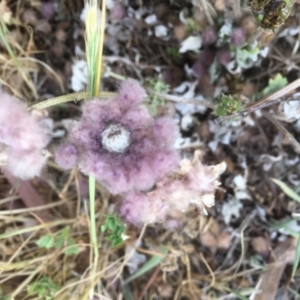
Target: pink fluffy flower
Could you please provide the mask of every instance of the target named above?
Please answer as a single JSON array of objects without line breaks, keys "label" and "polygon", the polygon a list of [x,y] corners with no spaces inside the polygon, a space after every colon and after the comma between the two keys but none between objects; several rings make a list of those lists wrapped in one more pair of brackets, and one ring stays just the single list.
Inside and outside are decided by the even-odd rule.
[{"label": "pink fluffy flower", "polygon": [[132,192],[126,195],[122,201],[120,209],[120,214],[126,221],[135,225],[140,225],[144,223],[153,223],[162,221],[170,214],[172,210],[183,211],[187,210],[190,204],[197,206],[202,211],[206,213],[205,206],[210,207],[214,204],[214,196],[215,190],[220,184],[218,178],[225,170],[227,164],[223,163],[213,166],[206,166],[201,163],[199,159],[200,152],[196,151],[194,161],[185,160],[181,162],[181,167],[172,178],[165,178],[156,184],[156,188],[148,192]]},{"label": "pink fluffy flower", "polygon": [[[178,160],[178,153],[174,150],[173,145],[176,134],[176,128],[172,120],[165,118],[154,119],[146,107],[141,103],[147,96],[145,91],[136,80],[128,79],[122,83],[119,93],[116,97],[109,100],[94,99],[85,103],[82,108],[83,113],[81,119],[71,129],[67,143],[60,146],[56,152],[56,162],[63,168],[71,168],[77,163],[81,171],[87,175],[92,175],[100,182],[108,188],[111,193],[116,194],[126,192],[133,189],[144,190],[151,188],[158,179],[162,178],[176,167]],[[69,156],[72,151],[72,160]]]},{"label": "pink fluffy flower", "polygon": [[149,195],[136,191],[132,191],[126,195],[122,202],[121,208],[120,209],[120,213],[126,220],[128,222],[135,225],[138,225],[146,223],[152,223],[160,221],[163,221],[170,208],[170,204],[161,197],[154,197],[153,194],[150,200]]},{"label": "pink fluffy flower", "polygon": [[25,105],[13,97],[3,92],[0,92],[0,155],[3,159],[0,159],[1,166],[11,173],[13,175],[22,179],[29,179],[40,174],[43,167],[47,159],[47,155],[45,155],[45,148],[49,142],[50,138],[41,122],[41,117],[36,114],[32,114],[28,112]]}]

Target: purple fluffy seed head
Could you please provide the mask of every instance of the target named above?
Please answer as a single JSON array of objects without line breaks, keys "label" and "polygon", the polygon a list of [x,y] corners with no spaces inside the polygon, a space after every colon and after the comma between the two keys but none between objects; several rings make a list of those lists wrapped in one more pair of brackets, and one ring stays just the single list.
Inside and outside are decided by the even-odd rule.
[{"label": "purple fluffy seed head", "polygon": [[136,80],[130,79],[126,79],[121,85],[119,91],[119,100],[122,104],[123,106],[127,107],[131,107],[143,101],[147,98],[147,96],[146,92]]},{"label": "purple fluffy seed head", "polygon": [[214,196],[215,190],[220,184],[218,177],[226,170],[226,164],[222,163],[214,166],[205,166],[200,161],[200,151],[195,151],[194,161],[183,160],[181,164],[181,168],[177,170],[176,176],[166,177],[156,183],[155,188],[148,192],[141,193],[133,190],[125,195],[122,201],[120,211],[121,216],[128,222],[137,225],[160,222],[164,220],[174,212],[179,211],[186,211],[191,203],[196,206],[205,213],[205,206],[210,207],[214,204]]},{"label": "purple fluffy seed head", "polygon": [[48,19],[48,20],[53,18],[57,10],[56,5],[55,3],[49,2],[43,2],[41,5],[40,9],[41,13],[44,18]]},{"label": "purple fluffy seed head", "polygon": [[231,37],[231,43],[237,46],[239,46],[243,44],[246,40],[246,32],[241,28],[235,28],[232,30]]},{"label": "purple fluffy seed head", "polygon": [[203,31],[201,35],[202,39],[202,44],[205,46],[211,45],[215,43],[216,42],[218,37],[216,28],[212,26],[210,26]]},{"label": "purple fluffy seed head", "polygon": [[22,179],[29,179],[40,174],[43,167],[46,162],[48,156],[45,154],[44,150],[50,140],[50,137],[47,133],[47,129],[40,114],[31,113],[27,110],[25,105],[13,97],[3,92],[0,92],[0,149],[5,149],[6,165],[3,167],[13,175]]},{"label": "purple fluffy seed head", "polygon": [[206,74],[214,60],[215,56],[215,51],[212,51],[204,50],[200,55],[198,60],[194,62],[192,68],[195,74],[199,77],[200,77]]},{"label": "purple fluffy seed head", "polygon": [[208,69],[201,60],[197,60],[197,62],[196,60],[192,66],[192,69],[196,76],[201,77],[207,73]]},{"label": "purple fluffy seed head", "polygon": [[175,141],[176,139],[179,135],[179,131],[177,127],[176,126],[175,121],[167,117],[161,117],[155,121],[153,128],[153,132],[154,136],[157,140],[162,142],[162,146],[174,146]]},{"label": "purple fluffy seed head", "polygon": [[72,169],[76,165],[78,157],[78,150],[72,143],[66,142],[58,146],[55,150],[55,160],[58,165],[63,169],[67,169],[65,170]]},{"label": "purple fluffy seed head", "polygon": [[123,20],[126,16],[127,13],[125,7],[121,4],[116,2],[112,8],[110,10],[110,19],[115,22],[119,22]]},{"label": "purple fluffy seed head", "polygon": [[152,195],[151,198],[144,194],[136,191],[132,191],[126,195],[122,201],[120,212],[121,216],[128,222],[135,225],[141,225],[147,223],[153,223],[163,221],[169,209],[168,205],[159,197],[154,197],[157,195]]},{"label": "purple fluffy seed head", "polygon": [[3,167],[14,176],[23,180],[27,180],[40,175],[43,167],[47,161],[48,155],[41,150],[35,149],[23,151],[24,150],[18,150],[10,148],[7,159],[7,164]]},{"label": "purple fluffy seed head", "polygon": [[[145,105],[139,103],[147,96],[144,90],[135,80],[129,79],[122,83],[119,95],[115,98],[106,101],[95,99],[84,104],[82,117],[72,128],[69,134],[68,142],[74,145],[78,151],[78,166],[85,175],[93,175],[100,182],[113,194],[125,193],[132,189],[147,190],[151,188],[157,180],[173,171],[179,162],[178,155],[173,146],[177,131],[172,121],[167,118],[154,120]],[[65,160],[59,164],[63,165]]]}]

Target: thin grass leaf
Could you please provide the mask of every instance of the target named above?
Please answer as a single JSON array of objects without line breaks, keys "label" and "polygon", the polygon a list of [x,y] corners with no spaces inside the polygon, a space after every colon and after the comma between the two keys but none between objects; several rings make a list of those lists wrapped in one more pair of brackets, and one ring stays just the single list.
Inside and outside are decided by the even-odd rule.
[{"label": "thin grass leaf", "polygon": [[160,256],[154,256],[148,261],[135,273],[126,280],[125,279],[124,285],[125,285],[137,278],[141,276],[155,267],[160,264],[161,261],[163,260],[165,254],[168,252],[167,249],[163,249],[162,254],[164,254],[164,255]]},{"label": "thin grass leaf", "polygon": [[294,277],[296,273],[300,260],[300,235],[299,233],[296,246],[295,257],[292,270],[292,277]]},{"label": "thin grass leaf", "polygon": [[293,190],[283,182],[277,179],[273,178],[272,177],[273,182],[279,186],[285,194],[291,198],[299,203],[300,203],[300,196]]},{"label": "thin grass leaf", "polygon": [[277,229],[281,229],[286,227],[290,224],[296,221],[294,220],[296,219],[291,218],[293,219],[287,219],[282,221],[271,223],[272,228]]},{"label": "thin grass leaf", "polygon": [[235,291],[232,291],[232,294],[236,296],[238,299],[243,300],[247,300],[250,299],[244,296],[240,293]]},{"label": "thin grass leaf", "polygon": [[96,217],[95,212],[95,199],[96,183],[95,179],[93,176],[89,176],[89,189],[90,209],[90,213],[91,225],[90,223],[91,229],[91,239],[94,251],[94,263],[95,273],[96,271],[98,258],[99,256],[98,246],[97,239]]},{"label": "thin grass leaf", "polygon": [[56,227],[56,226],[70,224],[74,222],[74,220],[56,220],[58,221],[54,221],[47,223],[43,223],[45,224],[38,225],[31,227],[18,229],[14,231],[4,233],[0,235],[0,240],[3,239],[30,232],[38,231],[38,230],[47,228]]},{"label": "thin grass leaf", "polygon": [[285,220],[281,222],[271,223],[271,227],[277,230],[281,230],[284,231],[285,234],[288,234],[294,237],[294,238],[298,238],[299,233],[290,229],[290,224],[296,222],[297,220],[298,219],[295,218],[291,219]]}]

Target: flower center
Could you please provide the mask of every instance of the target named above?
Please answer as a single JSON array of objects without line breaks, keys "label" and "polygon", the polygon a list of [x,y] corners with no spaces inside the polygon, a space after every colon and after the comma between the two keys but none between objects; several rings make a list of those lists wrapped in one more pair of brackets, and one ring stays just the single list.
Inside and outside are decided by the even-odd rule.
[{"label": "flower center", "polygon": [[102,139],[102,144],[103,148],[104,148],[110,152],[123,153],[126,151],[130,144],[130,132],[123,126],[119,124],[111,124],[106,127],[106,128],[102,133],[101,135]]}]

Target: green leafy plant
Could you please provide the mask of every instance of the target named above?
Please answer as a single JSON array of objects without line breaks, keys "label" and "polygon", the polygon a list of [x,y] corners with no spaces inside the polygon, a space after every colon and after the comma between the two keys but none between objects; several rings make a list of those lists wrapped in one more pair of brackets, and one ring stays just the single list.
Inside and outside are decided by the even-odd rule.
[{"label": "green leafy plant", "polygon": [[59,231],[56,235],[50,234],[48,234],[40,238],[36,243],[40,248],[50,249],[51,248],[61,249],[65,246],[65,252],[64,250],[65,255],[69,255],[78,254],[79,250],[79,249],[73,238],[70,237],[70,229],[71,228],[67,227]]},{"label": "green leafy plant", "polygon": [[105,222],[101,227],[101,231],[109,234],[106,237],[106,239],[112,242],[113,247],[116,247],[122,244],[127,238],[125,235],[126,227],[116,215],[110,215],[106,216]]},{"label": "green leafy plant", "polygon": [[54,294],[59,291],[60,287],[58,284],[53,282],[52,280],[45,276],[39,279],[39,280],[28,285],[27,290],[27,291],[29,295],[33,295],[37,294],[39,299],[42,300],[54,300]]},{"label": "green leafy plant", "polygon": [[268,85],[264,88],[262,92],[255,94],[253,98],[254,101],[258,100],[258,99],[269,95],[279,90],[287,85],[288,83],[287,79],[284,77],[279,73],[273,78],[270,78],[268,82]]},{"label": "green leafy plant", "polygon": [[215,108],[215,109],[214,113],[219,117],[227,116],[228,115],[241,111],[242,107],[242,103],[240,99],[238,97],[231,95],[226,95],[222,94]]},{"label": "green leafy plant", "polygon": [[275,92],[286,86],[288,83],[287,79],[284,77],[279,73],[273,78],[270,78],[268,82],[268,86],[262,90],[262,96],[266,96]]},{"label": "green leafy plant", "polygon": [[148,106],[152,115],[156,115],[157,109],[158,106],[166,104],[165,103],[165,99],[162,97],[156,94],[156,93],[163,94],[167,94],[169,91],[169,85],[162,80],[162,79],[157,77],[157,78],[149,78],[145,84],[153,93],[150,93],[149,97],[148,98]]}]

